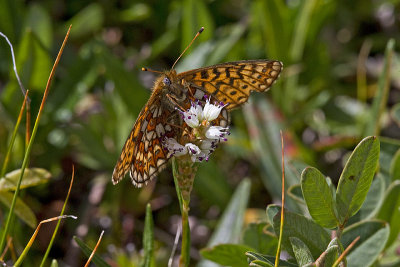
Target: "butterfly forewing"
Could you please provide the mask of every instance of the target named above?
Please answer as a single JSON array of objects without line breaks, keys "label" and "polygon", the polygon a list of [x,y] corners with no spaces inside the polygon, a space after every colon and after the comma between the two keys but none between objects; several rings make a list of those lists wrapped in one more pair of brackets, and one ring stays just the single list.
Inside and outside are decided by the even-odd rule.
[{"label": "butterfly forewing", "polygon": [[282,69],[282,64],[280,61],[258,60],[243,61],[230,62],[193,70],[178,74],[178,78],[182,80],[183,83],[187,83],[192,88],[204,91],[207,94],[214,96],[214,98],[225,103],[230,103],[227,107],[228,110],[235,108],[247,101],[251,91],[257,91],[262,92],[267,90],[274,82],[278,77]]},{"label": "butterfly forewing", "polygon": [[159,100],[149,101],[140,113],[124,146],[119,159],[114,169],[112,180],[114,184],[118,183],[126,174],[129,170],[132,182],[135,186],[140,187],[146,184],[152,179],[156,177],[160,171],[164,168],[167,163],[169,156],[162,146],[162,139],[164,136],[171,137],[175,135],[174,131],[168,123],[171,114],[168,110],[164,109]]}]

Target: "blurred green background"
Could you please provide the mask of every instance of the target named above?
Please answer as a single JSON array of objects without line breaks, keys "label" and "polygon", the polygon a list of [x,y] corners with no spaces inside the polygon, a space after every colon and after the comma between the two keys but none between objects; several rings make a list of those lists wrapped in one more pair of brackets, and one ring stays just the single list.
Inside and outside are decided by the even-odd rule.
[{"label": "blurred green background", "polygon": [[[381,135],[381,168],[385,171],[385,158],[394,154],[399,147],[400,99],[400,66],[397,51],[393,54],[389,80],[386,85],[379,86],[385,49],[389,39],[400,40],[400,1],[266,0],[101,1],[74,1],[48,0],[38,1],[0,0],[0,31],[7,35],[14,47],[18,71],[25,87],[30,89],[32,119],[36,116],[51,67],[68,27],[72,23],[71,35],[63,54],[46,104],[33,149],[30,166],[45,168],[53,175],[48,183],[25,190],[22,197],[36,215],[39,221],[59,214],[65,197],[74,164],[76,173],[67,213],[77,215],[79,220],[66,220],[50,256],[74,267],[86,260],[71,238],[75,234],[93,247],[102,229],[106,233],[97,253],[116,266],[136,266],[142,245],[145,205],[151,203],[154,215],[157,263],[166,266],[180,218],[178,204],[170,168],[163,172],[158,179],[142,189],[135,189],[128,178],[116,186],[111,185],[111,173],[127,136],[142,106],[146,103],[155,77],[153,73],[141,72],[142,67],[167,71],[201,26],[206,27],[203,33],[178,63],[177,70],[181,71],[229,61],[264,58],[279,60],[284,63],[284,70],[279,80],[268,93],[254,94],[248,104],[233,113],[230,140],[215,152],[208,163],[201,164],[195,183],[191,204],[192,250],[193,265],[200,257],[198,249],[204,247],[232,193],[241,180],[248,177],[252,182],[249,207],[246,212],[245,223],[262,218],[266,204],[279,201],[281,172],[279,129],[284,130],[288,186],[298,183],[301,171],[305,165],[316,166],[336,182],[348,153],[364,136]],[[10,51],[5,39],[0,40],[0,160],[2,164],[23,99],[14,74]],[[44,225],[25,264],[35,266],[47,247],[54,225]],[[25,126],[21,125],[8,171],[20,168],[24,153]],[[24,247],[33,230],[21,222],[13,228],[16,251]],[[288,199],[289,208],[299,208]],[[0,216],[2,222],[6,210],[3,206]],[[394,51],[400,47],[396,42]]]}]

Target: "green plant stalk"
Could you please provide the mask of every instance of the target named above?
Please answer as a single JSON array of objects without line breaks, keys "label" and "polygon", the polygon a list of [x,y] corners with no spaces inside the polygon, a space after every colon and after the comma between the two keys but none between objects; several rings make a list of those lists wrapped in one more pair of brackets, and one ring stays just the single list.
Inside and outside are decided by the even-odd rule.
[{"label": "green plant stalk", "polygon": [[2,251],[4,247],[7,234],[10,228],[10,224],[11,220],[14,210],[17,198],[19,194],[21,184],[25,169],[27,166],[29,159],[29,157],[36,134],[39,123],[43,109],[45,103],[48,95],[50,86],[54,73],[59,61],[67,40],[70,32],[71,26],[70,26],[56,59],[50,74],[42,100],[32,133],[27,149],[25,153],[24,158],[21,169],[21,174],[19,179],[17,185],[11,205],[5,226],[3,234],[0,241],[0,251]]},{"label": "green plant stalk", "polygon": [[14,128],[10,144],[7,151],[2,168],[0,175],[0,179],[4,177],[8,164],[10,155],[14,144],[17,133],[22,117],[24,109],[26,105],[29,89],[26,93],[23,103],[21,107],[20,112],[18,117],[17,122]]},{"label": "green plant stalk", "polygon": [[282,160],[281,158],[282,164],[282,193],[281,191],[282,197],[282,202],[280,230],[279,234],[278,245],[275,259],[275,263],[274,266],[277,267],[279,266],[279,263],[281,248],[283,234],[284,218],[284,213],[285,193],[285,175],[284,156],[284,144],[282,130],[280,131],[281,143],[281,148]]},{"label": "green plant stalk", "polygon": [[386,105],[390,88],[391,64],[395,43],[394,39],[390,39],[387,44],[385,54],[384,66],[381,74],[378,81],[378,89],[375,97],[374,98],[371,110],[370,115],[364,136],[374,135],[378,136],[380,132],[380,121],[383,113],[386,107]]},{"label": "green plant stalk", "polygon": [[192,190],[194,179],[197,171],[197,167],[194,162],[192,162],[189,155],[185,155],[177,158],[173,157],[173,173],[175,185],[179,201],[181,213],[182,221],[182,244],[180,262],[179,266],[183,266],[185,267],[189,266],[190,258],[190,235],[189,214],[190,194]]},{"label": "green plant stalk", "polygon": [[[40,267],[44,266],[44,264],[47,258],[55,239],[55,237],[57,233],[61,223],[61,220],[58,220],[57,224],[54,231],[51,239],[48,246],[44,256],[40,265]],[[65,209],[69,198],[73,183],[74,179],[74,165],[73,168],[71,180],[69,189],[65,200],[61,211],[60,216],[61,218],[64,214]]]}]

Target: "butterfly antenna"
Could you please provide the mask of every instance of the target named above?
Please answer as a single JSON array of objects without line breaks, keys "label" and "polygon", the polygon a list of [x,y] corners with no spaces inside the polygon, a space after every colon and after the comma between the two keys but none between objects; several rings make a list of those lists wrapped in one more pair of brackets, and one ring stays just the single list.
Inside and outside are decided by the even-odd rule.
[{"label": "butterfly antenna", "polygon": [[190,43],[184,50],[176,60],[172,66],[171,70],[172,69],[174,69],[174,67],[179,60],[186,51],[192,44],[199,35],[204,31],[204,27],[201,27],[200,29]]},{"label": "butterfly antenna", "polygon": [[163,74],[163,72],[154,70],[147,68],[142,67],[143,68],[140,70],[145,71],[161,74]]}]

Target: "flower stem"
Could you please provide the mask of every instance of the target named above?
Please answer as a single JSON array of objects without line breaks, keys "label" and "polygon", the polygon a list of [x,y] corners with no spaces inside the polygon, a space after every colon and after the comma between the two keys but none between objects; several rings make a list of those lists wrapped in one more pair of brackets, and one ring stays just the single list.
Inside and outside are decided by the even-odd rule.
[{"label": "flower stem", "polygon": [[190,258],[190,236],[189,215],[189,211],[190,197],[196,172],[197,172],[197,167],[190,157],[187,155],[179,157],[174,157],[172,161],[173,163],[173,173],[175,184],[176,189],[179,201],[182,219],[182,244],[180,261],[179,266],[185,267],[189,266]]}]

